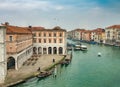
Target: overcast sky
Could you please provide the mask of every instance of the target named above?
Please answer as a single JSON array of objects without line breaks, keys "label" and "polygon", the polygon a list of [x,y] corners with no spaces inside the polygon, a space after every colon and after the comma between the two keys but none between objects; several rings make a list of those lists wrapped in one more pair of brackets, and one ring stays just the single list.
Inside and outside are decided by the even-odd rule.
[{"label": "overcast sky", "polygon": [[8,22],[12,25],[23,26],[30,26],[28,25],[37,26],[42,26],[46,28],[52,28],[56,26],[60,26],[60,27],[65,29],[70,30],[78,28],[93,29],[100,27],[103,28],[116,24],[120,24],[120,0],[0,0],[0,21],[1,23]]}]

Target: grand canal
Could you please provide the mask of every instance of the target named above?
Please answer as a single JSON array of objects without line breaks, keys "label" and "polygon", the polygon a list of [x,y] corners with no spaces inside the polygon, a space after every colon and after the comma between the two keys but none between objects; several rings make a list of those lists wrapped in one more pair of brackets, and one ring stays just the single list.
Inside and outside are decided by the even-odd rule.
[{"label": "grand canal", "polygon": [[[88,50],[87,52],[79,51],[73,51],[73,56],[71,64],[66,67],[65,66],[61,67],[62,66],[57,66],[58,70],[57,73],[58,73],[56,78],[53,78],[53,76],[51,76],[45,79],[41,80],[34,78],[25,83],[22,84],[17,86],[18,87],[120,87],[120,48],[107,46],[101,45],[92,45],[86,44],[88,48]],[[97,56],[97,53],[100,52],[102,53],[102,56],[100,57]]]}]

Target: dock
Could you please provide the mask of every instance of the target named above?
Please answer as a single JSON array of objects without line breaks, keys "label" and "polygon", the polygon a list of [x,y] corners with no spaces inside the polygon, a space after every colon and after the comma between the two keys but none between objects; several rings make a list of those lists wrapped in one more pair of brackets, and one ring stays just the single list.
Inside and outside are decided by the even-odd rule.
[{"label": "dock", "polygon": [[72,59],[72,51],[69,55],[68,53],[64,60],[59,63],[62,65],[69,65]]}]

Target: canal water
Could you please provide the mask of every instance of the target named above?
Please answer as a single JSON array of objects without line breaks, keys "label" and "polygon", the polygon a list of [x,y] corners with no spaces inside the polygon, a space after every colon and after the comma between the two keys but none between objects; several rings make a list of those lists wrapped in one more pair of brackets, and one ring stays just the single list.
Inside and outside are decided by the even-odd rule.
[{"label": "canal water", "polygon": [[[40,80],[37,78],[30,79],[28,82],[21,84],[15,87],[120,87],[120,48],[107,46],[101,45],[94,45],[84,44],[88,46],[88,50],[87,52],[79,51],[73,51],[73,56],[71,64],[66,67],[67,66],[57,66],[58,70],[57,71],[57,77],[55,78],[52,76],[49,77],[42,80]],[[97,56],[98,51],[99,52],[101,52],[102,56],[100,57]]]}]

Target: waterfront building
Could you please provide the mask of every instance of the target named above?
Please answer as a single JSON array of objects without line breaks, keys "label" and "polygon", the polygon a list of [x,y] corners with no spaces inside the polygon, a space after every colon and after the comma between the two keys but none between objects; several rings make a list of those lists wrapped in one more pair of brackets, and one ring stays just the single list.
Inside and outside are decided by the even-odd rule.
[{"label": "waterfront building", "polygon": [[113,25],[111,26],[110,26],[105,29],[106,41],[105,40],[106,44],[107,44],[120,46],[120,25]]},{"label": "waterfront building", "polygon": [[75,36],[76,34],[75,35],[76,30],[72,30],[71,32],[73,33],[71,33],[72,39],[75,39],[77,37]]},{"label": "waterfront building", "polygon": [[32,36],[32,32],[27,28],[20,27],[16,26],[9,25],[9,23],[4,23],[6,24],[2,24],[6,27],[6,35],[5,33],[6,37],[6,50],[7,56],[6,54],[7,62],[7,69],[14,69],[18,70],[26,60],[30,58],[32,56],[33,52],[32,48],[33,48]]},{"label": "waterfront building", "polygon": [[76,29],[76,34],[75,35],[77,40],[82,40],[82,32],[86,31],[83,29]]},{"label": "waterfront building", "polygon": [[68,32],[68,37],[72,39],[78,40],[82,40],[82,32],[86,30],[84,29],[76,29]]},{"label": "waterfront building", "polygon": [[101,28],[98,28],[91,31],[91,40],[97,42],[97,43],[101,43],[105,42],[105,30]]},{"label": "waterfront building", "polygon": [[101,42],[105,44],[106,37],[105,36],[105,29],[102,29],[102,36],[101,34],[102,37]]},{"label": "waterfront building", "polygon": [[5,40],[6,36],[6,30],[5,26],[0,26],[0,83],[4,83],[5,78],[7,73],[7,67],[6,64],[7,66],[6,62],[7,63],[6,59],[7,61],[6,56],[6,44]]},{"label": "waterfront building", "polygon": [[68,39],[72,39],[72,31],[68,31],[67,33],[67,37]]},{"label": "waterfront building", "polygon": [[89,30],[84,30],[86,31],[82,31],[82,40],[85,41],[90,41],[91,39],[91,31]]},{"label": "waterfront building", "polygon": [[65,55],[66,53],[66,42],[67,44],[66,39],[66,30],[62,29],[61,28],[57,26],[58,27],[56,27],[52,29],[46,29],[42,27],[31,27],[31,28],[33,35],[33,54],[38,54],[36,55],[40,54],[38,55],[45,54],[56,54],[60,55],[58,54]]}]

